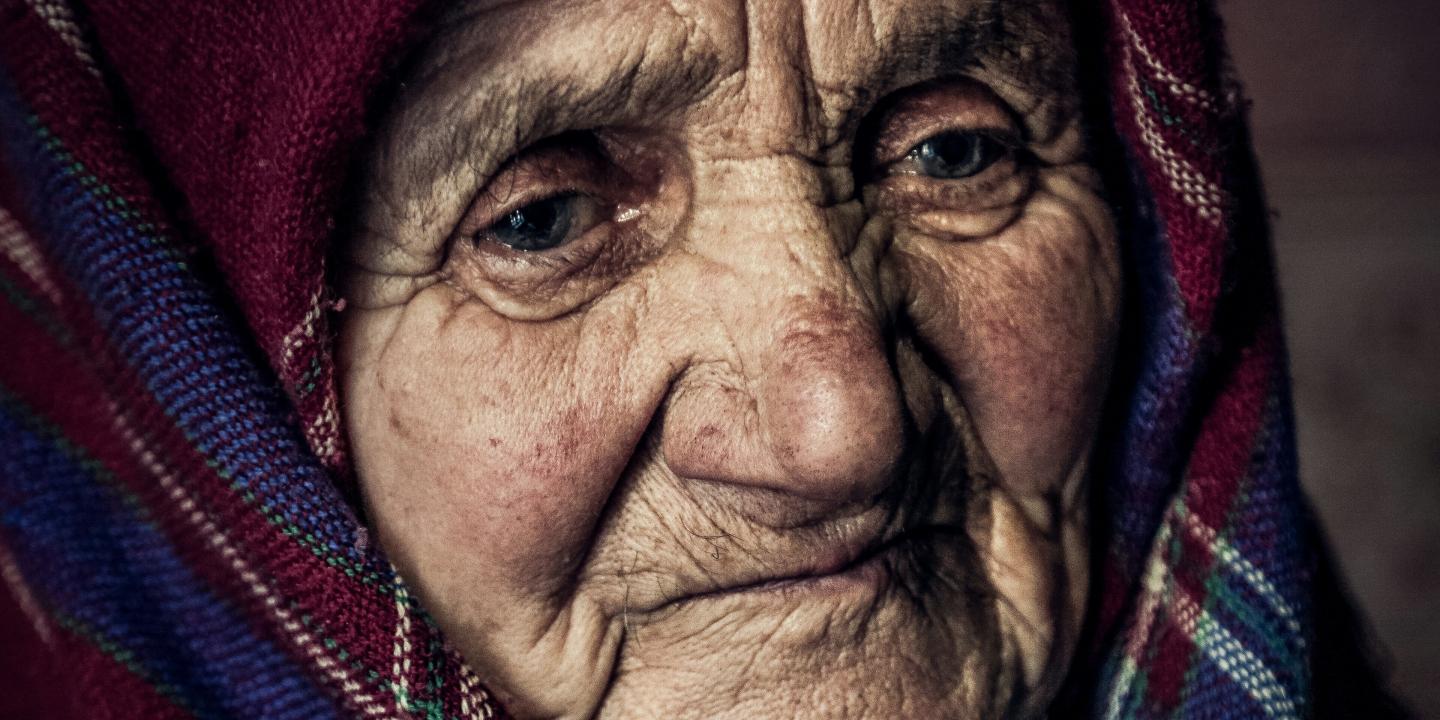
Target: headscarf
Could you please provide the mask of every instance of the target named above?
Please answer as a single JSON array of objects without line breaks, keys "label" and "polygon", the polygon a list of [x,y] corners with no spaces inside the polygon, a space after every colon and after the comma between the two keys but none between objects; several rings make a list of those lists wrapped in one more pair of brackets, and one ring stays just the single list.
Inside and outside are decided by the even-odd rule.
[{"label": "headscarf", "polygon": [[[387,78],[424,29],[418,0],[207,3],[143,0],[2,0],[0,9],[0,547],[5,593],[0,593],[0,691],[19,713],[102,718],[490,718],[504,715],[372,542],[359,516],[335,399],[332,314],[341,310],[326,284],[326,255],[340,236],[348,185]],[[1107,173],[1121,226],[1129,293],[1122,355],[1094,475],[1095,580],[1084,642],[1057,717],[1308,717],[1317,655],[1314,536],[1297,481],[1291,402],[1263,202],[1214,9],[1204,1],[1106,0],[1076,7],[1089,66],[1098,162]]]}]

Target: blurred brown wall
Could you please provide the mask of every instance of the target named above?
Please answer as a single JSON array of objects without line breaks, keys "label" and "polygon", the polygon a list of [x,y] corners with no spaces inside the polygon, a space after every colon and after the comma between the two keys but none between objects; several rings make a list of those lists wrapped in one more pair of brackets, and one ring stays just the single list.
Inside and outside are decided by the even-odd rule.
[{"label": "blurred brown wall", "polygon": [[1395,684],[1421,718],[1440,718],[1440,1],[1423,0],[1221,0],[1236,62],[1253,101],[1252,120],[1275,219],[1276,241],[1290,337],[1298,417],[1302,477],[1328,527],[1344,571],[1396,663]]}]

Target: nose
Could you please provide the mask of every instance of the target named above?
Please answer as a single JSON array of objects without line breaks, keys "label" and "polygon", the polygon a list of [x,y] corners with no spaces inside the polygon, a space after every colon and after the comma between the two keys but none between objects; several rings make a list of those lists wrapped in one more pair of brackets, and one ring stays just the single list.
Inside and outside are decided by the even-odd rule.
[{"label": "nose", "polygon": [[767,227],[790,227],[784,238],[763,231],[736,239],[734,217],[725,223],[730,235],[725,275],[706,284],[711,302],[708,322],[724,325],[696,335],[725,338],[710,348],[697,348],[697,360],[675,380],[661,421],[661,449],[669,469],[679,477],[761,488],[835,505],[872,498],[891,484],[904,445],[900,389],[890,363],[878,311],[863,299],[879,295],[866,291],[841,249],[851,244],[833,239],[835,223],[824,219],[825,211],[812,208],[810,222],[771,222]]},{"label": "nose", "polygon": [[733,361],[695,366],[676,382],[663,419],[662,448],[668,468],[680,477],[759,487],[837,504],[872,497],[889,485],[903,445],[902,418],[898,389],[879,332],[857,312],[820,298],[796,297],[781,311],[754,315],[752,334],[773,338]]}]

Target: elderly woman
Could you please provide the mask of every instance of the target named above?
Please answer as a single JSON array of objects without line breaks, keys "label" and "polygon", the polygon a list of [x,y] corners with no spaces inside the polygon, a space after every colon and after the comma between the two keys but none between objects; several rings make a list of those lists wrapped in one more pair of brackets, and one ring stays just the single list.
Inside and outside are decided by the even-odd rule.
[{"label": "elderly woman", "polygon": [[[1341,710],[1311,688],[1351,646],[1324,572],[1296,485],[1285,370],[1258,194],[1210,10],[1184,2],[1019,0],[505,2],[296,4],[295,8],[39,0],[7,6],[0,86],[0,286],[7,347],[0,364],[0,565],[7,583],[8,682],[28,683],[10,712],[83,717],[765,718],[1296,717]],[[1345,670],[1350,707],[1381,707],[1362,661]]]}]

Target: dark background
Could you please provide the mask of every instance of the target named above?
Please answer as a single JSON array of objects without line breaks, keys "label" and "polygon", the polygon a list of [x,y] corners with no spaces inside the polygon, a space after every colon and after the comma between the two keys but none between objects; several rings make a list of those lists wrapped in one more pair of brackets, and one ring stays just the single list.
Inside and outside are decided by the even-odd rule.
[{"label": "dark background", "polygon": [[1235,61],[1253,102],[1252,123],[1272,209],[1296,392],[1302,477],[1329,531],[1344,572],[1394,662],[1395,686],[1421,718],[1440,718],[1440,0],[1221,0]]}]

